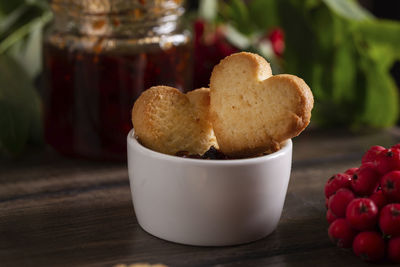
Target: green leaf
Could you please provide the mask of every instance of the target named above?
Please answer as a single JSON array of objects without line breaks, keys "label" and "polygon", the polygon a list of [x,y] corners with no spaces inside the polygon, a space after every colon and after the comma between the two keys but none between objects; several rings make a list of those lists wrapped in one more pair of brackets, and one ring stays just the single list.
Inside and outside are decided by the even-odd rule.
[{"label": "green leaf", "polygon": [[249,15],[253,21],[260,30],[265,31],[271,28],[279,25],[279,18],[277,10],[277,4],[276,0],[253,0],[248,4]]},{"label": "green leaf", "polygon": [[310,10],[319,6],[321,2],[321,0],[305,0],[303,1],[303,5],[304,5],[306,9]]},{"label": "green leaf", "polygon": [[382,54],[382,56],[388,57],[394,59],[400,59],[400,23],[395,21],[383,20],[374,20],[372,21],[367,21],[358,23],[355,27],[355,31],[358,35],[362,36],[363,39],[370,44],[375,45],[381,46],[383,49],[387,49],[388,54],[386,55]]},{"label": "green leaf", "polygon": [[356,68],[357,68],[354,55],[353,47],[347,43],[345,43],[339,46],[334,55],[334,59],[332,72],[333,78],[333,91],[332,100],[337,103],[344,102],[350,102],[356,98],[354,88],[355,84]]},{"label": "green leaf", "polygon": [[361,57],[361,66],[366,76],[366,95],[364,112],[361,120],[366,124],[375,127],[389,127],[394,125],[398,119],[399,111],[399,95],[396,86],[387,69],[384,69],[373,61],[366,57]]},{"label": "green leaf", "polygon": [[302,5],[293,5],[289,0],[280,0],[278,3],[278,11],[281,23],[280,26],[284,29],[285,35],[284,67],[287,73],[297,75],[303,78],[307,83],[311,82],[313,75],[313,67],[317,59],[319,47],[317,46],[316,37],[311,24],[308,19],[300,9]]},{"label": "green leaf", "polygon": [[5,51],[15,44],[23,39],[27,36],[38,27],[42,27],[50,20],[52,16],[50,12],[46,12],[43,16],[38,17],[34,19],[23,25],[11,33],[4,39],[0,42],[0,54],[4,53]]},{"label": "green leaf", "polygon": [[0,99],[0,110],[1,114],[0,121],[0,126],[2,130],[0,133],[0,152],[10,155],[14,156],[21,152],[25,145],[29,137],[29,124],[27,123],[19,124],[18,122],[26,121],[27,114],[22,112],[18,112],[13,104],[4,99]]},{"label": "green leaf", "polygon": [[36,92],[32,86],[29,77],[19,65],[11,58],[3,54],[0,58],[0,145],[0,149],[3,153],[14,156],[21,152],[31,135],[32,131],[41,132],[41,113],[40,100]]},{"label": "green leaf", "polygon": [[230,0],[224,5],[223,6],[224,11],[223,12],[226,19],[229,20],[232,25],[239,31],[244,34],[251,34],[253,29],[253,24],[250,17],[249,12],[245,3],[241,0]]},{"label": "green leaf", "polygon": [[233,45],[238,48],[243,50],[248,48],[251,44],[251,42],[250,38],[245,35],[244,35],[238,31],[232,26],[228,24],[227,26],[226,24],[226,30],[225,32],[227,40]]},{"label": "green leaf", "polygon": [[199,16],[207,21],[211,22],[214,21],[217,15],[218,11],[218,1],[216,0],[202,0],[199,2],[199,6],[198,13],[199,11]]},{"label": "green leaf", "polygon": [[52,15],[47,4],[41,0],[26,0],[28,1],[18,7],[4,18],[0,20],[0,54],[6,53],[18,61],[24,68],[32,80],[40,73],[42,65],[41,60],[41,56],[42,34],[45,24],[51,19]]},{"label": "green leaf", "polygon": [[4,14],[4,15],[8,14],[21,5],[24,4],[25,0],[3,0],[1,1],[0,2],[0,14]]},{"label": "green leaf", "polygon": [[7,31],[16,24],[17,24],[17,22],[21,20],[24,15],[25,15],[29,8],[29,6],[27,5],[21,5],[18,7],[9,14],[2,19],[0,21],[0,36],[4,36]]},{"label": "green leaf", "polygon": [[334,22],[335,28],[335,35],[339,37],[336,39],[333,56],[332,79],[332,100],[337,103],[350,104],[358,100],[356,93],[357,60],[356,55],[357,52],[352,41],[353,40],[351,35],[346,28],[346,22],[337,18]]},{"label": "green leaf", "polygon": [[358,21],[367,20],[373,18],[373,17],[366,9],[362,8],[360,4],[359,5],[356,1],[350,0],[322,0],[331,10],[340,16],[347,19],[352,20]]},{"label": "green leaf", "polygon": [[28,4],[24,4],[19,7],[10,14],[6,14],[7,16],[1,19],[2,28],[0,32],[0,42],[7,38],[11,34],[12,34],[20,28],[29,23],[33,20],[41,17],[46,11],[38,5]]},{"label": "green leaf", "polygon": [[33,26],[29,33],[22,41],[18,42],[10,48],[7,52],[7,54],[13,57],[25,70],[28,74],[32,81],[34,80],[40,72],[42,68],[42,40],[43,24],[39,23]]}]

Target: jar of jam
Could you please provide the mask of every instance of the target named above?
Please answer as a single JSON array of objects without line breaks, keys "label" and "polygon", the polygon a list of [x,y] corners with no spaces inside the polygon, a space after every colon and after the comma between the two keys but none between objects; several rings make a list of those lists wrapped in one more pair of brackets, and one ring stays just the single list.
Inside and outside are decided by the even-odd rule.
[{"label": "jar of jam", "polygon": [[191,88],[192,61],[191,56],[192,51],[190,33],[181,28],[180,19],[184,11],[182,1],[178,0],[51,0],[51,6],[55,17],[44,38],[44,75],[45,79],[44,104],[45,138],[56,150],[64,154],[99,159],[126,159],[126,136],[131,128],[130,112],[134,102],[142,91],[154,85],[169,85],[184,91]]}]

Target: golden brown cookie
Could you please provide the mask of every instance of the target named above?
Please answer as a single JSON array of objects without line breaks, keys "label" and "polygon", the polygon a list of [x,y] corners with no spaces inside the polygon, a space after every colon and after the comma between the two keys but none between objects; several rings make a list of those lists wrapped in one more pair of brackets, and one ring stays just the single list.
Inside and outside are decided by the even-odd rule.
[{"label": "golden brown cookie", "polygon": [[217,147],[216,140],[209,117],[209,107],[210,101],[208,88],[203,88],[197,89],[186,94],[181,93],[178,89],[166,86],[155,86],[143,92],[141,96],[136,101],[132,110],[132,121],[136,135],[141,143],[145,146],[151,149],[159,152],[173,155],[180,151],[187,151],[191,154],[202,154],[209,149],[212,145]]},{"label": "golden brown cookie", "polygon": [[213,69],[210,82],[210,108],[212,125],[221,151],[230,156],[242,157],[249,156],[268,150],[279,150],[279,144],[285,140],[300,134],[310,122],[311,112],[313,105],[313,96],[310,89],[304,81],[296,76],[284,74],[272,76],[271,70],[267,61],[261,57],[252,53],[240,52],[225,58]]}]

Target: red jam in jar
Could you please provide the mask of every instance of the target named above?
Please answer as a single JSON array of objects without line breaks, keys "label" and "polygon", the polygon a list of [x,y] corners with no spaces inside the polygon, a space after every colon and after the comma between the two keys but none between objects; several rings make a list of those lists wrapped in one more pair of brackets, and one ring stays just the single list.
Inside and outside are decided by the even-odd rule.
[{"label": "red jam in jar", "polygon": [[[109,7],[105,10],[90,6],[86,6],[78,1],[57,0],[52,2],[55,20],[44,41],[44,72],[46,83],[45,98],[45,136],[48,143],[63,154],[98,159],[126,159],[126,137],[132,126],[130,112],[134,102],[143,90],[155,85],[167,85],[176,87],[181,90],[191,89],[192,62],[190,37],[188,33],[179,29],[178,19],[183,12],[180,1],[132,1],[131,6],[122,5],[128,10],[121,10],[116,14],[117,7]],[[72,21],[76,24],[72,28],[65,27],[66,20]],[[103,1],[115,5],[119,0]],[[77,11],[72,12],[76,7],[80,15],[76,17]]]}]

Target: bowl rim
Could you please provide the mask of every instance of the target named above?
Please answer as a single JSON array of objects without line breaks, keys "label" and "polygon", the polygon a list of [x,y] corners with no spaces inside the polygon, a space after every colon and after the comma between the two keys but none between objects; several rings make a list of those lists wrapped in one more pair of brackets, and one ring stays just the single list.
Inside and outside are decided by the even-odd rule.
[{"label": "bowl rim", "polygon": [[203,159],[185,158],[172,155],[166,154],[152,150],[142,145],[137,139],[134,135],[134,129],[132,128],[127,136],[127,149],[137,149],[141,153],[151,158],[154,158],[159,160],[168,161],[176,163],[183,163],[183,162],[200,164],[207,165],[244,165],[257,163],[269,161],[282,156],[288,153],[291,153],[292,147],[292,140],[288,139],[284,142],[283,146],[278,151],[262,156],[250,158],[236,159],[223,160]]}]

